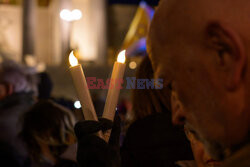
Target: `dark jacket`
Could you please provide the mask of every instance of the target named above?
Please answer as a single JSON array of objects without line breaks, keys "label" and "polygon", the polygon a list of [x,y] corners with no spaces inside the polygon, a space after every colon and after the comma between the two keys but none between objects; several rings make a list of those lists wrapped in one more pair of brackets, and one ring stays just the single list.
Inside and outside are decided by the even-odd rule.
[{"label": "dark jacket", "polygon": [[174,127],[171,122],[171,113],[157,113],[136,121],[130,126],[127,132],[121,151],[122,166],[125,167],[172,167],[177,166],[174,162],[181,160],[189,160],[193,159],[193,157],[191,149],[190,144],[186,138],[183,129],[181,128]]},{"label": "dark jacket", "polygon": [[15,149],[7,143],[0,142],[0,164],[7,167],[30,167],[30,160],[27,158],[25,159],[17,153]]},{"label": "dark jacket", "polygon": [[43,161],[38,163],[36,162],[32,162],[32,163],[31,167],[78,167],[77,163],[73,161],[66,159],[60,159],[62,158],[58,159],[58,162],[54,165],[50,163],[47,161]]},{"label": "dark jacket", "polygon": [[32,94],[22,93],[18,94],[15,94],[11,95],[0,101],[0,142],[8,144],[12,149],[15,154],[18,154],[19,157],[23,157],[25,160],[27,156],[27,152],[25,148],[24,144],[18,136],[20,131],[21,131],[22,125],[22,121],[21,119],[23,115],[34,102],[33,97],[32,99]]}]

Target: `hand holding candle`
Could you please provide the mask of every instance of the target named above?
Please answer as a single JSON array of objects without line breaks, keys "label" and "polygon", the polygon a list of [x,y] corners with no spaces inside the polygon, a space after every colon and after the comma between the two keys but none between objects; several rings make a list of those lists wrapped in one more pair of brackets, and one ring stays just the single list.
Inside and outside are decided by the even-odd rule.
[{"label": "hand holding candle", "polygon": [[[83,113],[85,118],[85,120],[93,120],[98,121],[98,120],[93,104],[89,91],[84,73],[82,67],[78,62],[77,58],[74,56],[73,51],[70,53],[69,60],[71,65],[70,70],[74,84],[74,85],[76,89],[79,100],[81,104]],[[98,134],[99,137],[103,138],[103,135],[100,131]]]},{"label": "hand holding candle", "polygon": [[[115,87],[118,86],[115,84],[116,86],[111,86],[111,84],[110,85],[107,96],[103,114],[103,118],[105,118],[113,121],[115,116],[116,108],[118,101],[119,98],[120,88]],[[125,62],[126,58],[125,53],[126,51],[124,50],[119,53],[117,60],[114,65],[111,77],[111,82],[113,81],[116,82],[122,79],[123,79],[125,69],[126,65]],[[108,142],[111,131],[110,131],[105,134],[105,140]]]}]

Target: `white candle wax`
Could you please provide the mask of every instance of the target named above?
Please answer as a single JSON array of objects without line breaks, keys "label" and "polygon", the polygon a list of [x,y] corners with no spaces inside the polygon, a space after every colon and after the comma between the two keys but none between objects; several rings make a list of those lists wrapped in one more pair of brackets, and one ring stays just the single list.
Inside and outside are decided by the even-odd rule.
[{"label": "white candle wax", "polygon": [[[93,120],[98,121],[98,120],[94,107],[89,91],[84,73],[82,67],[78,62],[76,58],[73,54],[73,50],[70,54],[70,58],[69,56],[71,66],[70,69],[71,74],[74,84],[78,97],[82,107],[82,111],[85,118],[85,120]],[[103,134],[100,132],[98,132],[98,136],[102,138],[103,138]]]},{"label": "white candle wax", "polygon": [[[107,96],[103,114],[103,118],[109,119],[109,120],[113,121],[114,119],[115,114],[118,101],[120,92],[120,89],[116,87],[116,85],[115,83],[123,78],[126,65],[125,62],[125,50],[121,52],[120,52],[118,56],[117,62],[114,64],[112,73],[111,78],[111,82],[114,81],[113,84],[115,85],[113,86],[112,87],[110,82],[110,85]],[[112,131],[110,131],[106,133],[105,134],[105,140],[108,141],[109,139],[110,133]]]},{"label": "white candle wax", "polygon": [[98,120],[96,114],[95,115],[95,110],[90,96],[85,78],[81,65],[77,65],[77,66],[70,67],[70,70],[71,74],[76,90],[79,100],[81,104],[83,113],[85,118],[85,120]]}]

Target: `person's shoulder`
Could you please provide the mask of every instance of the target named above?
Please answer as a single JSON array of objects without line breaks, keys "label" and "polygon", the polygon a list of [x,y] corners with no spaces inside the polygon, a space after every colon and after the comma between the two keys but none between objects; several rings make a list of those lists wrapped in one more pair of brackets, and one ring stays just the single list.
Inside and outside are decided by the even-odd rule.
[{"label": "person's shoulder", "polygon": [[[165,127],[163,126],[169,127],[169,125],[172,126],[171,121],[171,115],[167,113],[154,113],[156,114],[152,114],[140,119],[136,120],[130,125],[128,129],[128,133],[131,132],[139,133],[143,133],[145,129],[146,132],[151,129],[156,127]],[[137,130],[139,129],[140,131]]]},{"label": "person's shoulder", "polygon": [[58,163],[53,167],[78,167],[77,163],[71,160],[66,159],[62,158],[61,157],[58,161]]},{"label": "person's shoulder", "polygon": [[12,108],[18,106],[27,105],[29,106],[33,104],[35,100],[34,101],[33,94],[31,93],[16,93],[14,94],[13,94],[0,101],[0,108],[3,109],[7,109]]},{"label": "person's shoulder", "polygon": [[244,146],[227,159],[225,161],[223,164],[223,167],[236,167],[234,166],[241,167],[250,167],[250,143]]},{"label": "person's shoulder", "polygon": [[132,145],[136,145],[138,146],[143,145],[143,146],[147,143],[157,142],[158,143],[165,138],[166,138],[166,134],[161,132],[166,130],[170,132],[169,127],[171,130],[171,121],[167,114],[163,113],[155,113],[138,120],[134,121],[129,127],[126,133],[124,141],[125,143],[129,143]]}]

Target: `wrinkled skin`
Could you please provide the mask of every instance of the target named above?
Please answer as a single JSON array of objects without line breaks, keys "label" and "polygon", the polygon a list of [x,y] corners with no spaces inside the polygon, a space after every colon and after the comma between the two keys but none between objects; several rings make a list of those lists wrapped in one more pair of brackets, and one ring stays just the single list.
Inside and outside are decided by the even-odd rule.
[{"label": "wrinkled skin", "polygon": [[221,163],[212,159],[207,153],[204,149],[204,148],[203,144],[199,141],[194,141],[196,142],[192,142],[191,145],[195,159],[197,166],[198,167],[217,167],[221,166]]},{"label": "wrinkled skin", "polygon": [[148,52],[151,59],[155,74],[155,78],[164,78],[165,86],[171,86],[172,90],[171,96],[172,120],[174,124],[188,124],[196,133],[198,139],[203,142],[208,152],[216,159],[223,159],[239,145],[250,140],[248,140],[250,116],[250,93],[249,89],[250,85],[250,75],[248,67],[249,63],[250,33],[249,17],[250,2],[246,0],[232,1],[234,0],[199,0],[201,1],[187,0],[180,1],[174,0],[162,0],[157,9],[155,15],[151,24],[147,44]]},{"label": "wrinkled skin", "polygon": [[184,129],[187,137],[190,142],[194,157],[197,167],[220,167],[222,164],[222,162],[218,161],[215,160],[211,158],[211,157],[206,151],[204,147],[203,143],[196,139],[195,134],[193,134],[189,127],[186,125]]}]

